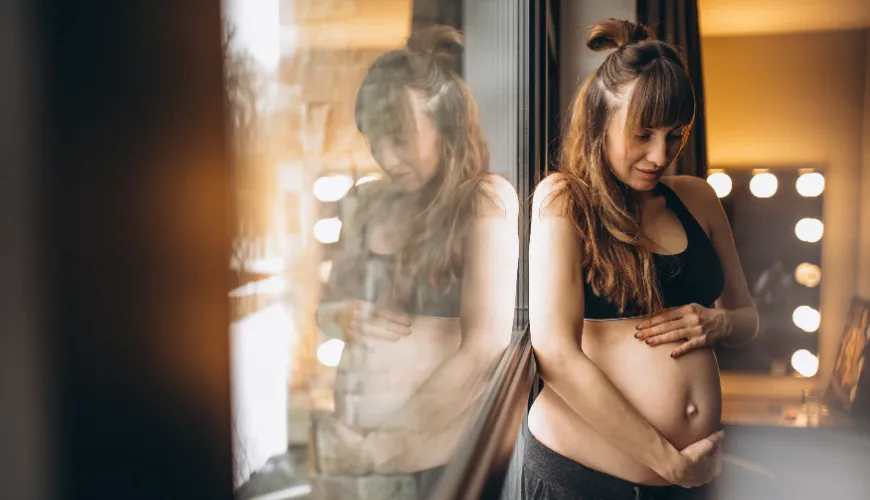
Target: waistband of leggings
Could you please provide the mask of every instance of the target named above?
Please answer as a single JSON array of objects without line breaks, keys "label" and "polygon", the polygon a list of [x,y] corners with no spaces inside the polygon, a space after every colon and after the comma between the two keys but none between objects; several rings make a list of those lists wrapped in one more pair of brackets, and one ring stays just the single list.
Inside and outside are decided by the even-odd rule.
[{"label": "waistband of leggings", "polygon": [[679,499],[704,498],[698,494],[703,488],[687,489],[677,485],[653,486],[634,483],[591,468],[562,455],[547,447],[528,431],[525,435],[523,465],[543,480],[556,486],[571,491],[583,492],[604,498],[625,499]]}]

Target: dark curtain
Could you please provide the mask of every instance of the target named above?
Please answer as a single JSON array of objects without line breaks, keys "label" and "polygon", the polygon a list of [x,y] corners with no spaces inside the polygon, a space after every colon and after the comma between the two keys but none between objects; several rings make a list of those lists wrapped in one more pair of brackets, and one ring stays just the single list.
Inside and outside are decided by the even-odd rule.
[{"label": "dark curtain", "polygon": [[671,43],[679,47],[683,52],[696,97],[697,105],[694,128],[690,138],[680,158],[671,169],[671,173],[706,177],[707,166],[706,118],[703,80],[702,75],[702,62],[697,0],[637,0],[637,21],[646,25],[656,34],[657,38]]},{"label": "dark curtain", "polygon": [[539,42],[541,46],[540,51],[536,56],[540,62],[541,67],[537,68],[540,76],[543,95],[539,97],[538,105],[542,111],[541,122],[542,157],[539,171],[542,178],[555,168],[555,162],[559,144],[559,139],[562,135],[558,118],[561,111],[561,105],[559,97],[559,58],[558,43],[559,37],[561,0],[547,0],[543,2],[542,25],[544,33]]}]

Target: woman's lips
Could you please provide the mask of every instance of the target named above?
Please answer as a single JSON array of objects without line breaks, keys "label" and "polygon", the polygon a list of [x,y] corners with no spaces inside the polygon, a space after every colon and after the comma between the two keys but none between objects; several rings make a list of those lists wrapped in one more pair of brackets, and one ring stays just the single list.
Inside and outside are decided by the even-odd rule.
[{"label": "woman's lips", "polygon": [[405,179],[409,177],[412,172],[410,171],[407,171],[403,172],[393,172],[389,173],[390,177],[394,180],[397,181]]},{"label": "woman's lips", "polygon": [[648,180],[654,179],[665,169],[646,170],[638,169],[634,169],[643,177]]}]

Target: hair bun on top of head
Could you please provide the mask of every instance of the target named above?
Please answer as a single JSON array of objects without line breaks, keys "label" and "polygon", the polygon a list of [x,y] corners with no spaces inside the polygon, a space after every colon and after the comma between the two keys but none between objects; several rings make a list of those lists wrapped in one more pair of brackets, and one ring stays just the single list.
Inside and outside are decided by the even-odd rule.
[{"label": "hair bun on top of head", "polygon": [[438,64],[444,66],[451,66],[463,50],[461,33],[453,27],[441,25],[434,25],[414,29],[406,44],[406,48],[412,52],[424,53],[431,57]]},{"label": "hair bun on top of head", "polygon": [[653,40],[656,38],[650,29],[643,25],[633,23],[629,21],[610,18],[598,22],[590,31],[587,41],[587,46],[594,51],[600,51],[612,49],[619,49],[628,44],[648,39]]}]

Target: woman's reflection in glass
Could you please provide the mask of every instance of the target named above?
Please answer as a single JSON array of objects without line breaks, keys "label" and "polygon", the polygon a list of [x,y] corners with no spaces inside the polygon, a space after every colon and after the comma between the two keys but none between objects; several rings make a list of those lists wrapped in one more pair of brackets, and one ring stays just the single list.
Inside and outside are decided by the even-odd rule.
[{"label": "woman's reflection in glass", "polygon": [[385,178],[356,187],[357,206],[342,224],[341,257],[336,259],[318,314],[318,322],[325,334],[339,336],[346,342],[335,385],[336,414],[330,429],[334,456],[341,456],[340,473],[412,474],[419,489],[426,489],[447,462],[473,416],[491,370],[509,342],[512,330],[518,253],[518,199],[512,186],[503,178],[488,172],[489,156],[472,93],[453,67],[462,47],[458,31],[438,25],[414,32],[404,49],[384,53],[371,66],[359,90],[355,110],[356,122]]}]

